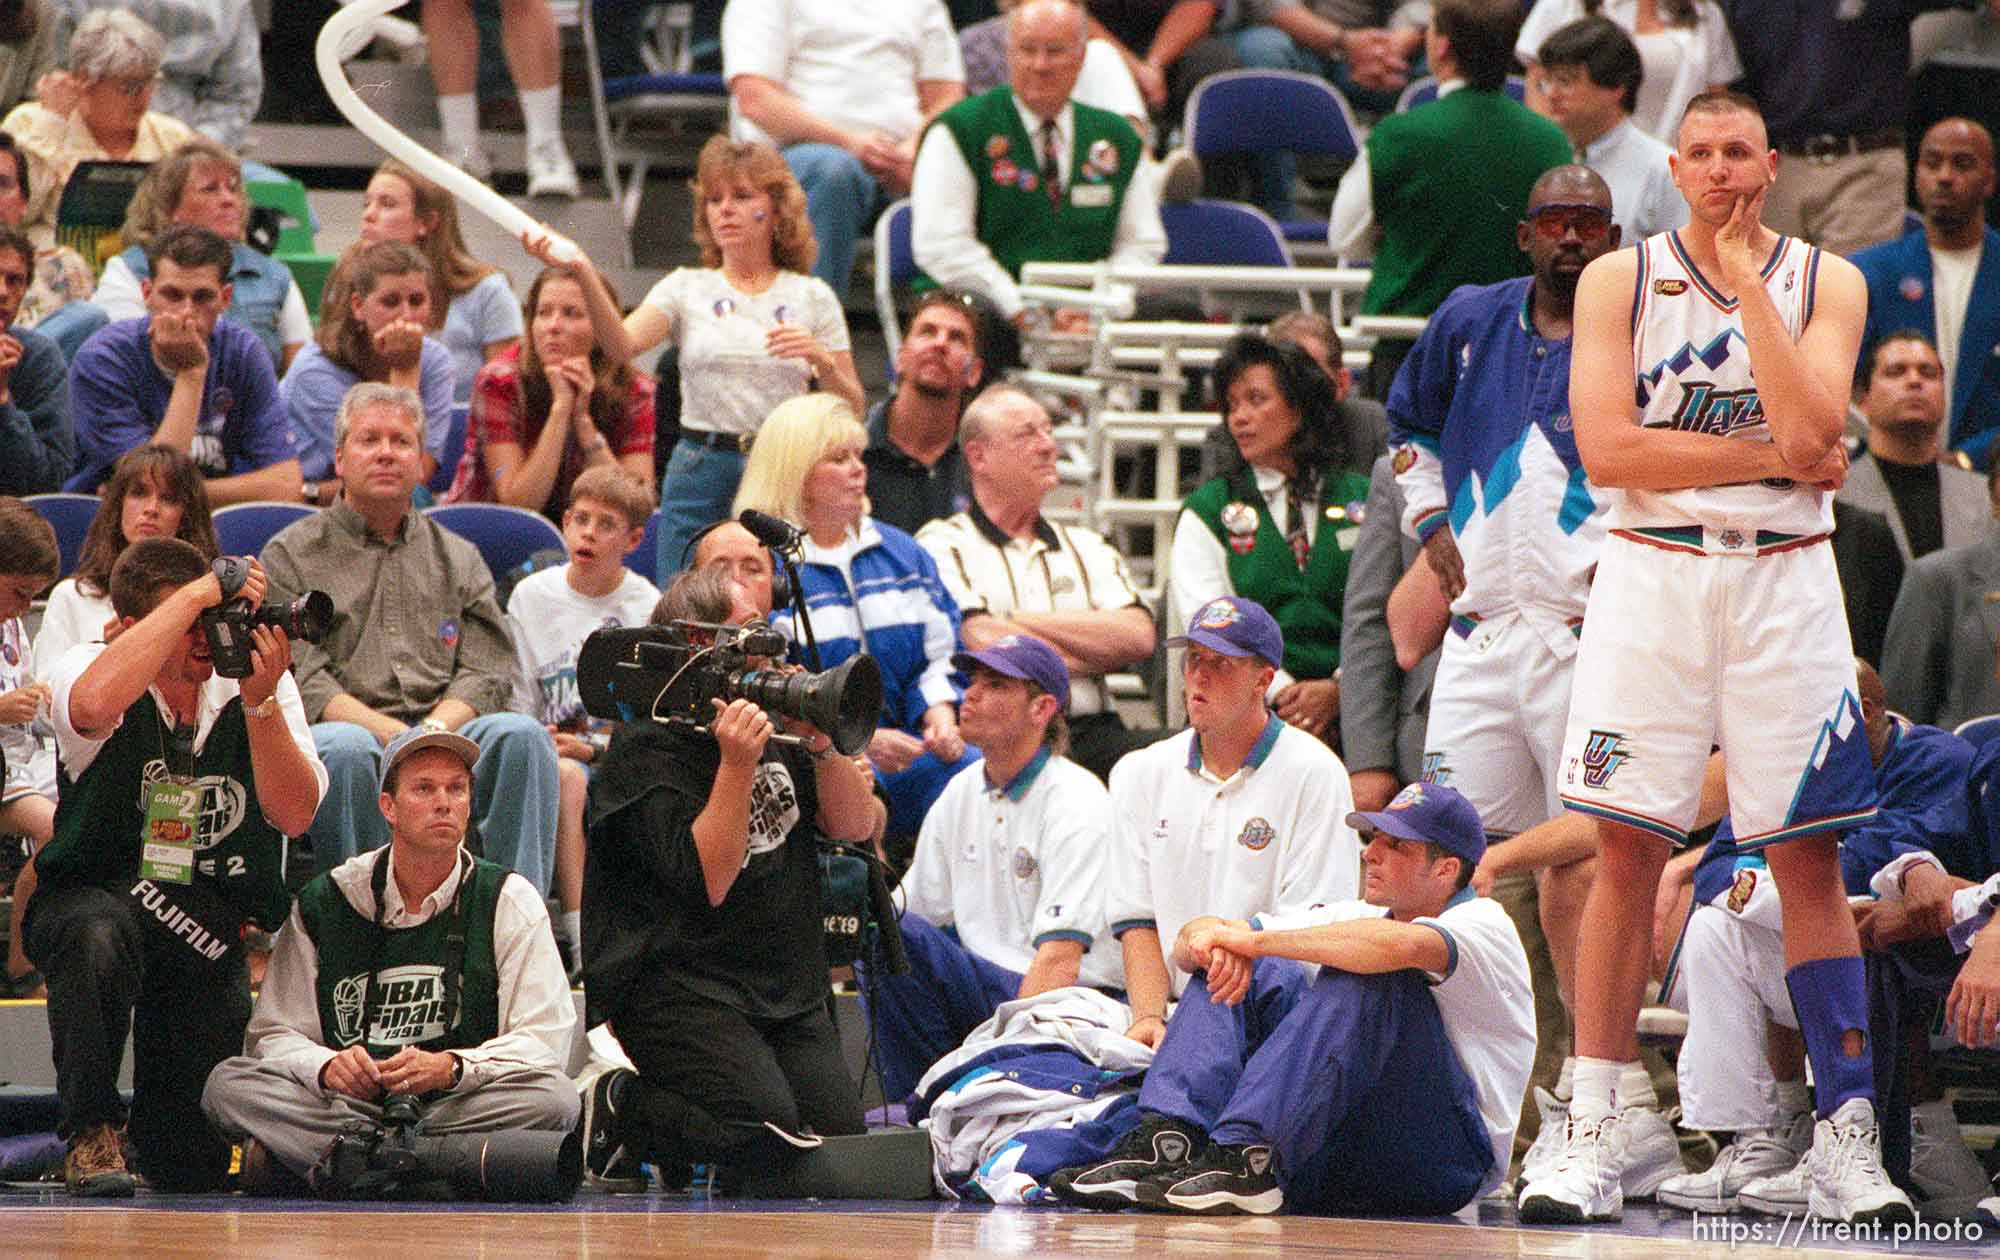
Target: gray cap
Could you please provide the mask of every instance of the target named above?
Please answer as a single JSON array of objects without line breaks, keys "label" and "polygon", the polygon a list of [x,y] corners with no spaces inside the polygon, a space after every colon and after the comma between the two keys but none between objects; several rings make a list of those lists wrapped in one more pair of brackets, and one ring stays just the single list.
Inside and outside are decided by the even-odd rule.
[{"label": "gray cap", "polygon": [[378,789],[386,793],[388,781],[395,768],[412,754],[423,749],[435,747],[448,749],[460,757],[470,771],[480,756],[480,748],[473,740],[453,732],[417,725],[405,731],[389,743],[384,751],[378,782]]}]

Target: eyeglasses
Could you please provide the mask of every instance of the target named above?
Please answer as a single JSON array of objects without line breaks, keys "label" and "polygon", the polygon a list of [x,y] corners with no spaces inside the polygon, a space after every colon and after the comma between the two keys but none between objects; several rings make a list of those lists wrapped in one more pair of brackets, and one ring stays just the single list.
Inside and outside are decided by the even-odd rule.
[{"label": "eyeglasses", "polygon": [[1587,242],[1599,239],[1607,233],[1613,220],[1610,213],[1600,207],[1562,203],[1549,203],[1529,211],[1527,218],[1535,227],[1539,235],[1546,240],[1559,241],[1569,232],[1574,231],[1579,240]]}]

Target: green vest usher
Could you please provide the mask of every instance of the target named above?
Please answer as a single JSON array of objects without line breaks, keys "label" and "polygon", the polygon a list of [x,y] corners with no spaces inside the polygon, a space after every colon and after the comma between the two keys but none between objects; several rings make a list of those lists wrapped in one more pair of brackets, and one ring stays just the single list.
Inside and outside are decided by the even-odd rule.
[{"label": "green vest usher", "polygon": [[418,927],[381,930],[378,947],[376,923],[356,911],[327,873],[314,878],[299,894],[299,917],[318,954],[316,990],[323,1044],[338,1050],[359,1042],[370,965],[376,965],[377,1014],[369,1051],[381,1058],[411,1046],[433,1051],[474,1047],[499,1035],[498,982],[493,925],[501,888],[509,872],[492,862],[475,860],[460,892],[466,938],[457,1021],[451,1028],[443,1025],[443,964],[452,914],[449,906]]},{"label": "green vest usher", "polygon": [[[1298,680],[1329,679],[1338,665],[1344,589],[1358,525],[1354,509],[1368,499],[1369,477],[1340,468],[1323,475],[1317,512],[1339,512],[1338,518],[1323,515],[1315,529],[1313,545],[1303,574],[1248,467],[1228,476],[1214,478],[1196,490],[1186,501],[1185,508],[1199,518],[1224,548],[1233,593],[1256,601],[1276,620],[1284,636],[1284,669]],[[1243,553],[1231,545],[1232,533],[1222,524],[1223,509],[1232,502],[1249,504],[1257,512],[1253,546]]]},{"label": "green vest usher", "polygon": [[[145,786],[165,776],[172,738],[150,690],[127,709],[121,722],[77,780],[64,773],[51,841],[35,859],[41,887],[91,885],[123,895],[139,877]],[[284,837],[262,816],[255,794],[247,723],[240,697],[230,699],[218,714],[192,766],[202,792],[193,881],[219,896],[247,918],[272,931],[283,924],[290,904],[283,880]],[[174,752],[173,771],[186,774],[188,764]]]},{"label": "green vest usher", "polygon": [[1041,185],[1038,142],[1027,133],[1010,89],[1004,86],[953,105],[932,123],[949,131],[977,184],[976,236],[1016,280],[1025,261],[1095,262],[1110,256],[1125,193],[1139,163],[1141,143],[1123,117],[1072,101],[1074,134],[1068,182],[1059,207],[1052,206]]}]

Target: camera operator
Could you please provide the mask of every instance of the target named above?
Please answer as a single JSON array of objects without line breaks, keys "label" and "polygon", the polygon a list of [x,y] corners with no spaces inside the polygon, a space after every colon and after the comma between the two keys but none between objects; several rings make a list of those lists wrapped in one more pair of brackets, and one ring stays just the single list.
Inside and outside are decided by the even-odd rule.
[{"label": "camera operator", "polygon": [[[639,1071],[607,1070],[586,1088],[585,1168],[596,1183],[612,1188],[643,1188],[637,1163],[649,1159],[669,1168],[698,1159],[738,1169],[819,1144],[814,1136],[860,1133],[864,1119],[829,1011],[816,833],[849,843],[867,838],[879,814],[871,776],[833,748],[828,735],[800,721],[786,725],[807,747],[770,743],[775,721],[754,703],[739,699],[721,704],[709,731],[662,723],[632,723],[620,728],[592,785],[582,913],[588,1025],[606,1020]],[[652,620],[743,624],[755,615],[743,589],[720,566],[682,572],[664,595]]]},{"label": "camera operator", "polygon": [[455,733],[413,728],[385,749],[378,804],[392,834],[389,846],[356,856],[307,884],[277,941],[248,1033],[245,1055],[222,1062],[211,1075],[202,1105],[219,1130],[246,1137],[242,1172],[245,1191],[282,1191],[298,1185],[278,1169],[305,1178],[336,1133],[358,1121],[378,1122],[388,1095],[429,1096],[421,1127],[430,1135],[503,1130],[571,1130],[577,1119],[578,1094],[564,1072],[575,1030],[575,1011],[542,898],[524,878],[463,851],[479,745]]},{"label": "camera operator", "polygon": [[[220,1187],[229,1169],[230,1145],[207,1125],[199,1106],[202,1085],[214,1065],[239,1049],[251,1006],[240,931],[245,919],[271,929],[286,915],[282,836],[304,833],[326,788],[326,772],[314,752],[282,631],[262,625],[253,632],[252,672],[239,680],[217,676],[200,615],[226,598],[221,579],[195,548],[174,538],[134,542],[111,570],[110,597],[124,628],[111,643],[78,644],[57,661],[49,681],[63,779],[53,838],[37,857],[40,884],[25,913],[26,953],[46,976],[71,1194],[128,1197],[136,1187],[120,1149],[124,1115],[116,1081],[128,1027],[134,1047],[134,1095],[128,1131],[142,1172],[162,1189],[196,1190]],[[251,561],[238,596],[257,606],[266,590],[263,569]]]}]

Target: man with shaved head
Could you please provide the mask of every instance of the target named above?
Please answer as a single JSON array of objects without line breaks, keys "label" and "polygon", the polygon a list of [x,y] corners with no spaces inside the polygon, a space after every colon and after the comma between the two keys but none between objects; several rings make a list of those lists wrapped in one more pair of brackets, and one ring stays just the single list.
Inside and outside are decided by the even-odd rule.
[{"label": "man with shaved head", "polygon": [[[1603,502],[1584,476],[1570,422],[1568,385],[1574,297],[1584,266],[1620,245],[1611,191],[1601,175],[1582,165],[1562,165],[1544,172],[1533,184],[1514,240],[1531,261],[1530,277],[1455,290],[1438,309],[1403,364],[1387,397],[1394,470],[1405,499],[1402,527],[1418,539],[1454,616],[1441,648],[1424,748],[1424,777],[1459,790],[1473,805],[1496,844],[1557,814],[1556,773],[1569,702],[1576,638],[1602,538]],[[1553,1002],[1556,978],[1538,921],[1544,901],[1550,911],[1581,900],[1588,874],[1572,866],[1503,878],[1494,895],[1519,922],[1545,1002],[1541,1042],[1551,1049],[1565,1040],[1561,1008]],[[1679,1170],[1677,1149],[1664,1117],[1651,1110],[1643,1177],[1668,1160]],[[1567,1072],[1543,1109],[1560,1136],[1559,1098],[1567,1098]]]},{"label": "man with shaved head", "polygon": [[1877,344],[1900,330],[1916,330],[1932,340],[1942,369],[1943,400],[1947,422],[1942,444],[1962,461],[1983,470],[1991,461],[1995,439],[2000,437],[2000,357],[1988,352],[2000,339],[2000,234],[1986,223],[1986,203],[1995,191],[1994,144],[1986,128],[1966,118],[1948,118],[1932,126],[1921,139],[1915,176],[1916,195],[1924,215],[1924,229],[1855,254],[1853,261],[1867,281],[1868,304],[1861,362],[1868,363]]}]

